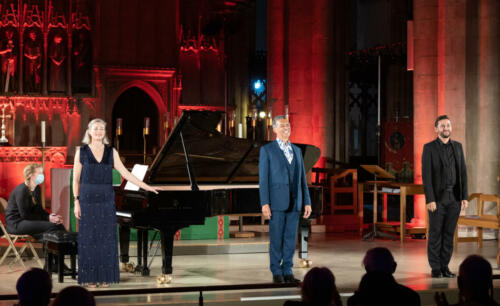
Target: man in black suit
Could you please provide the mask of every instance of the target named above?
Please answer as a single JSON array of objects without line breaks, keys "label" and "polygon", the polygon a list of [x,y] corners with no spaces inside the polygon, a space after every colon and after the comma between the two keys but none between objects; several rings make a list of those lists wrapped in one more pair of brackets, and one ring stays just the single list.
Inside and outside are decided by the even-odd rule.
[{"label": "man in black suit", "polygon": [[461,143],[450,139],[452,128],[451,121],[448,116],[442,115],[435,120],[435,130],[438,135],[436,139],[424,145],[422,159],[422,176],[427,207],[429,215],[428,260],[432,270],[431,277],[436,278],[447,277],[452,278],[457,276],[449,270],[448,265],[452,255],[454,234],[460,211],[468,206],[467,177],[465,159]]}]

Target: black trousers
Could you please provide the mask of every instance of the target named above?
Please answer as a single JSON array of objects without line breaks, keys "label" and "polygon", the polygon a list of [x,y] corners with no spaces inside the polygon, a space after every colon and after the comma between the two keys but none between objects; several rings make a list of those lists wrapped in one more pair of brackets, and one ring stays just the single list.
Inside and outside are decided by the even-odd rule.
[{"label": "black trousers", "polygon": [[56,224],[49,221],[37,220],[21,220],[15,228],[8,226],[7,229],[10,234],[25,235],[32,235],[35,239],[39,240],[43,237],[43,233],[46,232],[58,230],[65,230],[64,226],[60,224]]},{"label": "black trousers", "polygon": [[428,255],[428,260],[432,270],[441,271],[447,269],[452,255],[453,249],[454,235],[461,208],[461,203],[455,199],[452,192],[446,191],[442,198],[437,204],[437,209],[433,212],[428,211],[429,215],[429,220]]}]

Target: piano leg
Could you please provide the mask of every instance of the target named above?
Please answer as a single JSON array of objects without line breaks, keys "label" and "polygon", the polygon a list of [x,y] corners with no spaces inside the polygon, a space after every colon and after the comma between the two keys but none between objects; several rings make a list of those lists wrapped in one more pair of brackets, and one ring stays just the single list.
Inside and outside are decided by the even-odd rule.
[{"label": "piano leg", "polygon": [[129,262],[129,254],[130,234],[130,227],[120,225],[119,228],[119,232],[120,252],[120,259],[121,263],[125,263],[125,264]]},{"label": "piano leg", "polygon": [[162,251],[162,273],[157,278],[157,284],[169,284],[172,280],[172,274],[173,270],[172,266],[173,244],[174,236],[178,229],[160,229],[160,235]]},{"label": "piano leg", "polygon": [[148,258],[148,230],[143,230],[142,233],[143,237],[142,239],[143,257],[143,261],[142,268],[143,266],[142,273],[141,271],[142,276],[149,276],[150,274],[150,270],[149,270],[147,262]]},{"label": "piano leg", "polygon": [[305,268],[311,267],[312,263],[312,261],[308,259],[308,244],[309,232],[311,221],[307,219],[305,219],[301,217],[299,223],[299,257],[300,261],[299,266]]},{"label": "piano leg", "polygon": [[173,246],[174,236],[178,229],[173,230],[169,229],[167,230],[161,230],[160,233],[162,249],[162,274],[172,274],[173,270],[172,266]]},{"label": "piano leg", "polygon": [[147,251],[148,235],[148,231],[143,229],[137,229],[137,265],[135,268],[135,273],[139,273],[143,276],[149,276],[150,272],[148,267],[147,264]]},{"label": "piano leg", "polygon": [[130,234],[131,230],[129,226],[121,225],[119,225],[119,233],[120,255],[120,261],[122,265],[122,270],[125,272],[129,272],[134,273],[134,264],[128,261],[130,260],[129,256]]}]

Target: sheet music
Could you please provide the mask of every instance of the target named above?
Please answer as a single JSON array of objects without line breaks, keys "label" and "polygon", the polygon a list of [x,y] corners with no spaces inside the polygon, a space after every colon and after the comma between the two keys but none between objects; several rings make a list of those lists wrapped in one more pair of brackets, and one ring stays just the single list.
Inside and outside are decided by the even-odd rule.
[{"label": "sheet music", "polygon": [[[134,175],[141,181],[143,181],[148,168],[148,166],[147,165],[135,164],[131,172]],[[139,191],[140,187],[134,184],[129,181],[127,181],[126,186],[125,184],[124,190],[137,191]]]},{"label": "sheet music", "polygon": [[400,193],[400,189],[398,188],[392,188],[386,187],[382,187],[381,192],[384,193]]}]

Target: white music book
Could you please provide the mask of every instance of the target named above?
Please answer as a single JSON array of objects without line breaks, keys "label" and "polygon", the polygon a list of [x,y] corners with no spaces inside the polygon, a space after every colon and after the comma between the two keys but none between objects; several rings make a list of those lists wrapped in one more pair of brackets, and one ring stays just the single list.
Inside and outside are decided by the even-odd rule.
[{"label": "white music book", "polygon": [[[141,181],[143,181],[148,168],[148,166],[147,165],[135,164],[131,172],[134,176],[135,176]],[[137,191],[139,191],[140,187],[134,184],[129,181],[127,181],[126,186],[125,184],[124,190]]]}]

